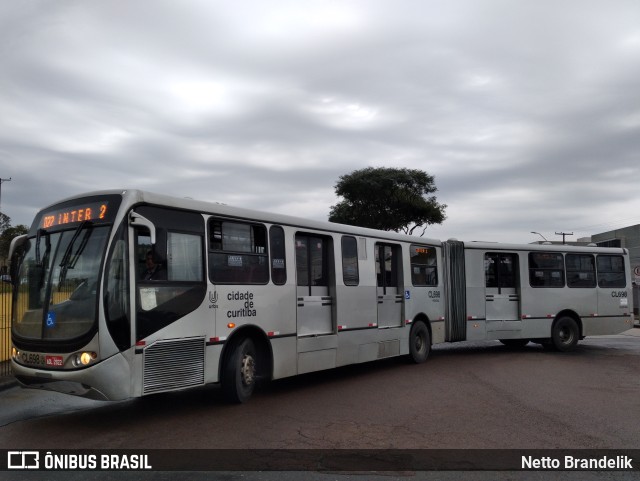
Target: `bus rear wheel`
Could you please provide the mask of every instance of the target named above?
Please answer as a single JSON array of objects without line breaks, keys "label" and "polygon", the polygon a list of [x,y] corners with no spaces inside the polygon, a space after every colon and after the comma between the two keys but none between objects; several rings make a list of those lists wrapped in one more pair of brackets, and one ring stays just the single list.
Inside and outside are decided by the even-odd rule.
[{"label": "bus rear wheel", "polygon": [[251,339],[246,338],[234,346],[223,368],[221,381],[223,394],[225,398],[228,402],[240,404],[248,401],[252,394],[256,383],[257,375],[257,356],[255,346]]},{"label": "bus rear wheel", "polygon": [[411,360],[415,363],[421,363],[425,362],[430,352],[431,344],[429,332],[427,326],[422,322],[417,322],[412,327],[409,338],[409,348]]},{"label": "bus rear wheel", "polygon": [[552,328],[552,334],[551,341],[554,348],[559,351],[566,352],[573,350],[577,345],[579,337],[579,329],[578,325],[574,319],[570,317],[560,317],[554,324]]}]

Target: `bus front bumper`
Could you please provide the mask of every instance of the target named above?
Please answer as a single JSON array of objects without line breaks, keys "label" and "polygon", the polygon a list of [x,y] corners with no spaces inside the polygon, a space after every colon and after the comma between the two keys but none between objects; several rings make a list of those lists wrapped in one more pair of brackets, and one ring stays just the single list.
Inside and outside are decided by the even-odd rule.
[{"label": "bus front bumper", "polygon": [[97,400],[114,401],[127,399],[131,397],[130,386],[130,374],[129,365],[126,360],[120,353],[90,367],[73,371],[47,370],[30,367],[17,363],[13,358],[11,362],[12,371],[16,379],[23,387],[35,389],[42,389]]}]

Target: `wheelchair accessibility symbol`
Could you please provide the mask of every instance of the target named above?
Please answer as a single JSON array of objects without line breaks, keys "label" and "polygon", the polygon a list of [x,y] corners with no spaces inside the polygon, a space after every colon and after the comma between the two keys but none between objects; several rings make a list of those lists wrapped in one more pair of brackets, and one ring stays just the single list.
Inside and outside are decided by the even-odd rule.
[{"label": "wheelchair accessibility symbol", "polygon": [[56,313],[52,311],[47,313],[46,324],[47,328],[51,328],[55,327],[56,323]]}]

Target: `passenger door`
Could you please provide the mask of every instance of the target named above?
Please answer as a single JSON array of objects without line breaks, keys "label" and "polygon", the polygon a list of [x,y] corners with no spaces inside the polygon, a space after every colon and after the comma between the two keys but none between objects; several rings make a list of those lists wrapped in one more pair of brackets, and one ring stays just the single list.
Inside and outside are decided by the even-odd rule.
[{"label": "passenger door", "polygon": [[487,253],[484,258],[485,268],[485,293],[486,309],[487,331],[512,331],[521,329],[520,310],[520,302],[518,290],[519,266],[517,253]]},{"label": "passenger door", "polygon": [[330,284],[331,280],[330,267],[333,263],[331,244],[331,239],[313,234],[297,233],[295,238],[296,252],[297,287],[297,310],[298,336],[304,336],[329,334],[334,332],[332,312],[333,312],[333,298],[330,292]]},{"label": "passenger door", "polygon": [[398,327],[402,325],[403,307],[404,298],[401,271],[401,250],[400,246],[387,244],[377,243],[375,247],[376,262],[377,284],[378,328],[393,327]]}]

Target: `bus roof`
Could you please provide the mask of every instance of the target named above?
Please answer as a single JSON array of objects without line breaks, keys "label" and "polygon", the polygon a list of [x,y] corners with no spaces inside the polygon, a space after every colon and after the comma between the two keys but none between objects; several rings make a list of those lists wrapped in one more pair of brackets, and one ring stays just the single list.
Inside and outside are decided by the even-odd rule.
[{"label": "bus roof", "polygon": [[491,250],[504,251],[533,251],[556,252],[581,253],[620,254],[627,254],[627,249],[621,248],[599,247],[594,244],[579,246],[548,243],[544,244],[537,243],[531,244],[512,244],[506,243],[476,242],[464,242],[465,249]]},{"label": "bus roof", "polygon": [[57,204],[91,196],[110,195],[123,195],[122,209],[127,209],[139,204],[158,205],[232,218],[265,222],[272,224],[278,224],[329,232],[335,232],[357,236],[378,238],[398,241],[432,245],[440,245],[441,241],[437,239],[425,238],[391,232],[324,221],[318,221],[287,215],[231,206],[221,203],[202,201],[186,198],[182,198],[135,189],[123,189],[119,190],[107,190],[87,192],[62,199],[43,209],[49,209]]},{"label": "bus roof", "polygon": [[[388,240],[439,246],[443,242],[438,239],[418,237],[398,233],[323,221],[311,220],[299,217],[232,206],[221,203],[195,200],[190,198],[182,198],[136,189],[116,189],[88,192],[68,197],[46,207],[42,210],[48,209],[60,203],[91,196],[110,195],[122,195],[123,199],[122,208],[127,209],[140,204],[158,205],[232,218],[285,225],[321,231],[384,239]],[[621,248],[611,248],[591,246],[576,246],[556,244],[519,244],[467,241],[463,241],[465,249],[528,251],[584,252],[627,254],[628,250]]]}]

